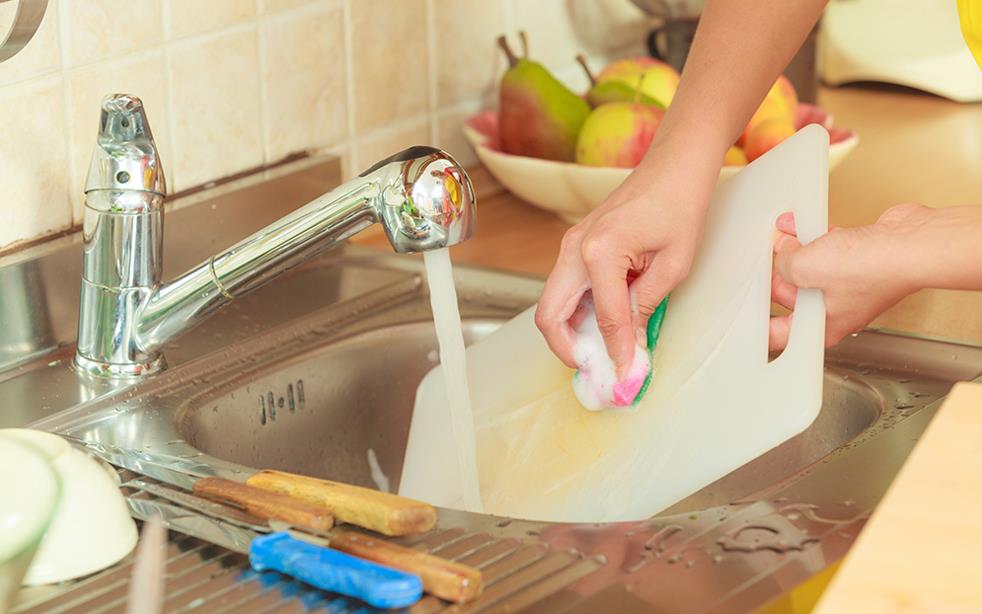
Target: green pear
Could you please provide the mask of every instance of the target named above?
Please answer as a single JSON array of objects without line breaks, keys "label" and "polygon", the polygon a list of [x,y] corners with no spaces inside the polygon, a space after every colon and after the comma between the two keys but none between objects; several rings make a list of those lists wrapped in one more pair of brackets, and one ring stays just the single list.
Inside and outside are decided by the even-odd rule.
[{"label": "green pear", "polygon": [[509,68],[502,77],[500,89],[498,129],[501,148],[505,153],[561,161],[574,161],[579,132],[591,109],[589,104],[550,74],[543,64],[527,59],[527,44],[524,33],[520,33],[524,48],[524,56],[520,58],[513,53],[503,35],[497,41],[509,59]]},{"label": "green pear", "polygon": [[663,104],[640,91],[622,82],[609,81],[592,85],[586,96],[589,104],[595,108],[607,103],[616,102],[635,102],[655,106],[661,109],[666,109]]}]

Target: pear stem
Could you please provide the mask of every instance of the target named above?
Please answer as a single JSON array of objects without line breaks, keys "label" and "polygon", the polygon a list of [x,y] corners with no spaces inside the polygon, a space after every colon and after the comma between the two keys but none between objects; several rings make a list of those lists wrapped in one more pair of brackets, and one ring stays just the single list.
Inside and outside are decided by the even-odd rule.
[{"label": "pear stem", "polygon": [[591,85],[592,86],[596,85],[596,79],[589,67],[589,66],[585,57],[583,54],[578,54],[575,59],[583,69]]},{"label": "pear stem", "polygon": [[521,56],[525,59],[527,59],[529,55],[529,48],[528,41],[525,30],[520,30],[518,34],[522,45],[523,55]]},{"label": "pear stem", "polygon": [[505,36],[503,35],[498,37],[497,42],[506,55],[509,63],[509,66],[512,67],[517,63],[518,59],[510,47]]}]

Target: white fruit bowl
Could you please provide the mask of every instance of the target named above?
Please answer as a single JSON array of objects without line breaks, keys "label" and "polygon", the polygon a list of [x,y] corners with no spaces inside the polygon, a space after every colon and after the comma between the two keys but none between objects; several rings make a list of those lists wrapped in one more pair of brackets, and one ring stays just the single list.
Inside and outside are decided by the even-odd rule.
[{"label": "white fruit bowl", "polygon": [[[496,111],[486,111],[469,118],[464,127],[465,136],[476,150],[479,159],[506,188],[520,198],[543,209],[553,212],[569,223],[575,223],[601,204],[610,192],[628,176],[632,169],[586,166],[568,162],[561,162],[508,154],[500,150],[498,136]],[[827,128],[830,134],[829,169],[835,168],[859,142],[858,136],[854,131],[832,127],[833,116],[813,105],[802,103],[798,106],[796,125],[799,129],[808,124],[817,123]],[[721,180],[738,173],[742,166],[726,166],[721,169]]]}]

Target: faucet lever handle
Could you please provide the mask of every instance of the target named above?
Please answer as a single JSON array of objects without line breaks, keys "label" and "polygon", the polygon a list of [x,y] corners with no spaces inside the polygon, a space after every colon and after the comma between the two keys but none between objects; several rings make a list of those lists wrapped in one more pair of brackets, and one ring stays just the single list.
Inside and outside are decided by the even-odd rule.
[{"label": "faucet lever handle", "polygon": [[102,102],[98,136],[85,185],[85,193],[102,190],[152,192],[162,196],[166,194],[165,179],[157,147],[152,134],[142,101],[138,97],[127,94],[114,94],[106,97]]}]

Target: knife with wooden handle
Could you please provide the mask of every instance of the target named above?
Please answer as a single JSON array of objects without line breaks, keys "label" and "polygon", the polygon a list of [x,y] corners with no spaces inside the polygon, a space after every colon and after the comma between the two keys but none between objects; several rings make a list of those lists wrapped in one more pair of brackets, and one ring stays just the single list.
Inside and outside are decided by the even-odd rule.
[{"label": "knife with wooden handle", "polygon": [[337,520],[372,530],[390,536],[402,536],[426,532],[436,526],[437,514],[434,506],[416,500],[352,485],[273,470],[263,470],[249,477],[245,483],[249,486],[282,494],[320,506],[334,516]]},{"label": "knife with wooden handle", "polygon": [[334,518],[322,507],[286,495],[257,488],[222,478],[209,477],[197,479],[193,484],[192,492],[197,495],[234,505],[263,520],[279,520],[296,527],[322,533],[329,531],[334,526]]}]

